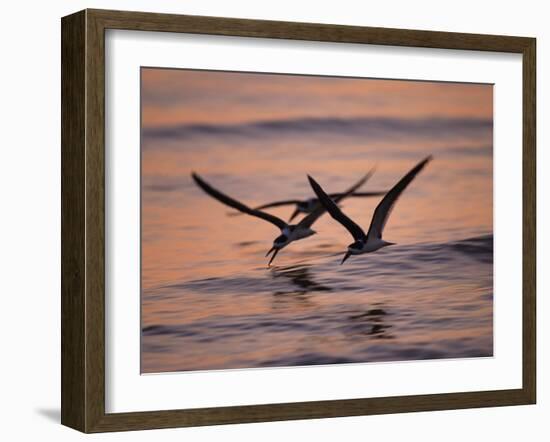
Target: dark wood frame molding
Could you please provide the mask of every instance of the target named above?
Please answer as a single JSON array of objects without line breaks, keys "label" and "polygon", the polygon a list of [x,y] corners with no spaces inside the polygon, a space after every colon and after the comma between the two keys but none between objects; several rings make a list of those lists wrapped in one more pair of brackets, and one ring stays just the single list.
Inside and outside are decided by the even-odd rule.
[{"label": "dark wood frame molding", "polygon": [[[534,38],[302,23],[100,10],[85,10],[62,18],[62,340],[62,423],[84,432],[97,432],[317,418],[527,404],[536,403],[536,154],[536,42]],[[518,53],[523,56],[523,385],[520,389],[292,403],[124,413],[105,413],[105,279],[104,262],[105,240],[105,174],[104,167],[105,145],[105,81],[105,29],[154,31],[401,46]]]}]

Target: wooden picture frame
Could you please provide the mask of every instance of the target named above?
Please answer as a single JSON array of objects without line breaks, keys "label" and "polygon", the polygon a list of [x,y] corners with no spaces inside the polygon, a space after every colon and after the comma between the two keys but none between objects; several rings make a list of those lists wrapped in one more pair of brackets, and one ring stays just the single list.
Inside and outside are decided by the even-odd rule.
[{"label": "wooden picture frame", "polygon": [[[98,432],[316,418],[527,404],[536,403],[536,309],[535,305],[536,263],[536,154],[535,150],[536,80],[536,42],[533,38],[332,25],[98,10],[86,10],[62,18],[62,383],[62,424],[84,432]],[[123,413],[105,413],[105,100],[105,29],[154,31],[297,40],[516,53],[522,55],[523,73],[523,295],[523,384],[519,389],[323,401]]]}]

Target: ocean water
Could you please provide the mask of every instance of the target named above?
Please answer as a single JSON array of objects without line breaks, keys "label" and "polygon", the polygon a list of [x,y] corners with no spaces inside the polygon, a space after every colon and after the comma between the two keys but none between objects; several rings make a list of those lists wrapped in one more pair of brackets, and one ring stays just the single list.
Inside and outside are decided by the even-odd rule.
[{"label": "ocean water", "polygon": [[[189,123],[144,126],[142,133],[142,340],[141,366],[144,373],[161,372],[474,357],[488,357],[493,355],[492,125],[491,119],[441,116],[419,118],[401,117],[325,117],[254,119],[243,122]],[[435,158],[402,194],[387,223],[383,238],[397,244],[367,255],[353,256],[343,265],[339,263],[352,237],[326,213],[313,227],[318,234],[291,244],[281,251],[270,268],[265,257],[279,231],[267,222],[232,211],[197,188],[189,176],[192,170],[232,197],[252,206],[282,199],[313,197],[305,174],[311,174],[328,192],[343,191],[376,165],[376,172],[361,190],[386,190],[429,153]],[[341,204],[346,213],[366,229],[379,198],[349,198]],[[272,213],[286,220],[295,207],[272,208]]]}]

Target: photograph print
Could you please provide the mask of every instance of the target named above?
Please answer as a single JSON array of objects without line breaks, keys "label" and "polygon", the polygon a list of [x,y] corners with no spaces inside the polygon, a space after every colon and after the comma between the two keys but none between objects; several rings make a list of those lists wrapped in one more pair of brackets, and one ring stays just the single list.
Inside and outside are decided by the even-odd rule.
[{"label": "photograph print", "polygon": [[493,84],[175,69],[141,67],[141,373],[329,365],[493,357]]}]

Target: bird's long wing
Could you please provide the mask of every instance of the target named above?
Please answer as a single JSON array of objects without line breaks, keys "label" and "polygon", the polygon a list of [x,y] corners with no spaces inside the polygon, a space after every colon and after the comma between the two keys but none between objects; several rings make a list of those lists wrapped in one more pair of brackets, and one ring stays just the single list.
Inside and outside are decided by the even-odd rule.
[{"label": "bird's long wing", "polygon": [[337,205],[324,191],[321,187],[312,177],[308,175],[309,182],[324,208],[328,211],[332,218],[339,222],[341,224],[348,230],[355,240],[366,238],[364,231],[352,220],[343,213]]},{"label": "bird's long wing", "polygon": [[194,181],[200,188],[208,194],[222,203],[239,211],[265,220],[275,225],[281,229],[285,228],[288,225],[283,220],[273,215],[257,210],[252,209],[236,200],[233,199],[214,188],[207,183],[197,174],[193,172],[192,175]]},{"label": "bird's long wing", "polygon": [[257,206],[252,209],[257,210],[259,210],[267,208],[284,206],[286,205],[290,205],[297,204],[301,202],[301,200],[294,199],[292,200],[285,200],[268,203],[258,206]]},{"label": "bird's long wing", "polygon": [[[287,200],[279,201],[268,203],[258,206],[251,208],[254,210],[258,210],[275,207],[279,207],[289,205],[296,205],[302,201],[300,200],[295,199],[293,200]],[[234,216],[241,215],[244,213],[236,212],[232,212],[227,214],[230,216]],[[297,209],[295,213],[296,213],[296,216],[300,211]],[[291,217],[291,219],[289,221],[293,219]]]},{"label": "bird's long wing", "polygon": [[405,189],[432,158],[431,154],[420,162],[403,177],[385,196],[375,209],[367,236],[367,239],[381,238],[385,226],[391,212],[396,202],[401,194]]},{"label": "bird's long wing", "polygon": [[301,220],[298,226],[306,227],[310,227],[325,211],[329,212],[331,216],[343,224],[351,232],[351,230],[344,223],[344,219],[348,224],[351,223],[356,227],[352,227],[356,233],[360,232],[364,237],[364,234],[361,229],[346,216],[341,211],[338,207],[337,203],[349,196],[365,183],[371,177],[374,172],[374,167],[359,181],[345,192],[332,199],[328,196],[315,180],[308,175],[309,181],[321,204],[318,208]]},{"label": "bird's long wing", "polygon": [[[388,192],[384,191],[373,191],[369,192],[355,192],[348,196],[351,198],[358,197],[368,197],[383,196]],[[332,199],[334,199],[344,194],[344,193],[340,192],[338,193],[332,193],[327,195]]]},{"label": "bird's long wing", "polygon": [[[267,203],[259,206],[253,207],[253,210],[258,210],[289,205],[295,205],[304,202],[304,200],[294,199],[290,199],[288,200],[284,200]],[[349,197],[369,197],[382,196],[387,193],[384,191],[373,191],[371,192],[355,192]],[[345,192],[335,193],[329,194],[329,198],[333,199],[338,197],[344,195]]]}]

